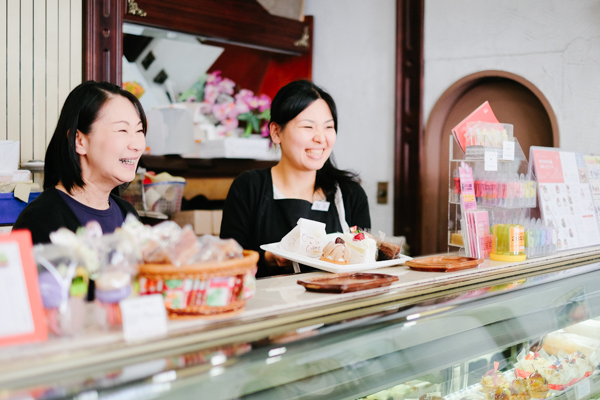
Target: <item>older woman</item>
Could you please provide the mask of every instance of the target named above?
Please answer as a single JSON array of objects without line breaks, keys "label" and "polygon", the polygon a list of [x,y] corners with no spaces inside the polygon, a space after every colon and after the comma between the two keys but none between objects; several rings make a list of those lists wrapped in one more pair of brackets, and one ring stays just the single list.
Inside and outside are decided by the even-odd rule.
[{"label": "older woman", "polygon": [[63,106],[55,131],[47,149],[45,161],[43,193],[26,207],[15,222],[13,229],[27,229],[31,231],[34,244],[49,242],[49,234],[64,226],[72,231],[92,220],[99,221],[104,233],[109,233],[121,226],[128,212],[138,216],[132,205],[110,192],[120,185],[134,180],[138,162],[145,148],[146,118],[141,105],[135,96],[116,85],[105,82],[88,81],[77,86],[68,96]]},{"label": "older woman", "polygon": [[296,224],[300,217],[326,223],[326,233],[344,232],[350,225],[370,229],[370,217],[367,196],[357,181],[357,176],[351,172],[337,169],[331,161],[331,155],[337,136],[337,112],[334,100],[327,92],[308,81],[295,81],[281,88],[273,100],[271,108],[270,134],[273,142],[280,145],[282,154],[280,162],[271,169],[248,171],[236,178],[229,191],[224,208],[220,236],[224,238],[235,238],[244,248],[258,251],[261,256],[258,266],[257,278],[286,272],[280,267],[290,267],[290,262],[260,249],[260,245],[280,241]]}]

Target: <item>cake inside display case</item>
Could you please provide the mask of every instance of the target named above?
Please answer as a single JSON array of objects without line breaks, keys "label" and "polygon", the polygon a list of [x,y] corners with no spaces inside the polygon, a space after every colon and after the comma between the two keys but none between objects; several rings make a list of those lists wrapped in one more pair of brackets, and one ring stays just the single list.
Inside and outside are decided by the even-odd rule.
[{"label": "cake inside display case", "polygon": [[544,335],[539,341],[528,341],[459,364],[416,379],[358,398],[362,400],[521,400],[552,398],[561,399],[583,399],[600,397],[600,380],[596,378],[598,366],[600,362],[600,321],[591,319]]}]

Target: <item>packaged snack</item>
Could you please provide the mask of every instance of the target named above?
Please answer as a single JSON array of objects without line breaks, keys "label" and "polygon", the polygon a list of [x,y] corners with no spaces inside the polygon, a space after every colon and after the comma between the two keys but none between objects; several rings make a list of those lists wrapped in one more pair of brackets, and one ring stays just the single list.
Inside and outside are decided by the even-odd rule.
[{"label": "packaged snack", "polygon": [[122,323],[122,319],[119,304],[120,301],[130,296],[132,292],[131,275],[125,271],[115,270],[102,271],[96,280],[95,301],[96,312],[95,310],[97,322],[104,327],[109,327],[120,326]]},{"label": "packaged snack", "polygon": [[590,360],[586,355],[579,351],[572,353],[569,357],[569,361],[572,366],[577,369],[577,376],[581,379],[589,376],[593,373],[594,367]]},{"label": "packaged snack", "polygon": [[404,241],[404,237],[391,237],[387,236],[384,232],[379,231],[378,236],[365,230],[365,234],[372,239],[376,240],[377,248],[377,257],[376,257],[378,261],[389,260],[400,258]]},{"label": "packaged snack", "polygon": [[515,373],[517,377],[526,378],[530,375],[537,370],[544,368],[550,363],[547,359],[549,357],[545,351],[535,352],[531,352],[524,350],[517,356],[517,362],[515,365]]},{"label": "packaged snack", "polygon": [[256,269],[246,272],[244,277],[243,284],[242,299],[247,300],[254,296],[256,292],[256,279],[255,277],[256,273]]},{"label": "packaged snack", "polygon": [[206,291],[206,305],[213,307],[219,307],[226,306],[229,302],[232,297],[233,289],[235,285],[235,277],[219,277],[210,279]]},{"label": "packaged snack", "polygon": [[170,279],[165,281],[165,286],[163,294],[165,305],[168,309],[184,309],[188,306],[193,286],[193,279]]},{"label": "packaged snack", "polygon": [[317,258],[321,256],[323,247],[323,241],[326,235],[325,224],[323,223],[311,220],[300,218],[297,223],[297,226],[295,227],[281,239],[280,243],[281,249],[312,258]]},{"label": "packaged snack", "polygon": [[85,324],[85,296],[87,292],[87,271],[79,267],[76,256],[70,248],[63,246],[51,244],[34,246],[33,252],[38,268],[38,279],[42,301],[44,306],[48,329],[56,336],[73,336],[83,331]]},{"label": "packaged snack", "polygon": [[219,262],[237,258],[243,258],[243,248],[233,239],[221,239],[211,235],[203,235],[198,241],[200,248],[194,257],[190,261],[191,264],[195,264]]}]

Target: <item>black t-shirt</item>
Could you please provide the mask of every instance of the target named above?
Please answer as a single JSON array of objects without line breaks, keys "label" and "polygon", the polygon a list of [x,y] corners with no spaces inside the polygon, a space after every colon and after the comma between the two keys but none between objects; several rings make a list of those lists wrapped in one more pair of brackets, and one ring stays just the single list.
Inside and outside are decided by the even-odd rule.
[{"label": "black t-shirt", "polygon": [[[33,244],[50,243],[49,234],[63,227],[75,232],[77,228],[83,225],[69,206],[59,193],[60,191],[55,188],[50,188],[45,190],[22,211],[14,224],[13,229],[27,229],[31,231]],[[124,217],[128,214],[133,214],[137,219],[138,215],[134,207],[128,202],[118,197],[111,194],[110,199],[115,202]]]},{"label": "black t-shirt", "polygon": [[[260,245],[278,242],[291,230],[296,226],[299,218],[304,218],[326,223],[326,233],[343,232],[336,204],[331,201],[328,212],[312,210],[312,205],[309,201],[298,199],[274,199],[272,178],[270,169],[246,171],[235,179],[229,191],[224,208],[220,234],[221,238],[232,238],[239,242],[243,248],[258,251],[260,255],[257,277],[262,277],[276,275],[285,271],[280,268],[267,266],[264,257],[264,251],[260,249]],[[353,181],[348,188],[342,188],[342,194],[345,212],[345,218],[349,226],[357,226],[361,228],[371,228],[367,196],[361,186]]]},{"label": "black t-shirt", "polygon": [[60,190],[59,193],[84,227],[91,220],[97,221],[100,225],[104,234],[112,233],[118,227],[122,226],[124,219],[123,213],[114,200],[109,197],[109,208],[105,210],[100,210],[89,207],[79,202]]}]

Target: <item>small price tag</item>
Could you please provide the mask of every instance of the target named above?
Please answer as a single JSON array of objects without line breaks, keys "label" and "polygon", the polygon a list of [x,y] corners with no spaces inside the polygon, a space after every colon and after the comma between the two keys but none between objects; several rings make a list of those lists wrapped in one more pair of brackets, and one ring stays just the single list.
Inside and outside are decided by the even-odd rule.
[{"label": "small price tag", "polygon": [[515,146],[515,145],[514,141],[503,141],[503,154],[502,159],[507,160],[514,160]]},{"label": "small price tag", "polygon": [[577,396],[578,399],[581,399],[585,397],[590,394],[590,380],[588,379],[583,379],[583,380],[579,382],[576,386]]},{"label": "small price tag", "polygon": [[329,210],[330,204],[328,201],[315,201],[312,206],[311,209],[314,210],[327,212]]},{"label": "small price tag", "polygon": [[124,300],[119,303],[122,315],[123,329],[125,340],[129,342],[142,340],[164,336],[168,333],[166,311],[162,295],[157,294],[131,298]]},{"label": "small price tag", "polygon": [[498,164],[497,153],[493,151],[485,151],[484,156],[484,170],[487,171],[497,171],[498,168]]}]

